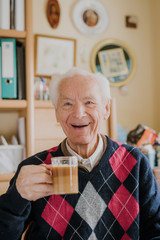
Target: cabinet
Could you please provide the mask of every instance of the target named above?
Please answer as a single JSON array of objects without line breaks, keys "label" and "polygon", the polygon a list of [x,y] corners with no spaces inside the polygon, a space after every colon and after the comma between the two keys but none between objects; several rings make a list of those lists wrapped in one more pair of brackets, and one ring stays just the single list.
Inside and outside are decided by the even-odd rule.
[{"label": "cabinet", "polygon": [[37,100],[34,105],[35,109],[34,114],[34,151],[37,152],[45,150],[57,145],[65,138],[65,136],[63,132],[59,123],[57,123],[56,119],[55,112],[54,108],[51,102],[52,101],[45,101]]},{"label": "cabinet", "polygon": [[[34,70],[34,56],[33,41],[32,20],[32,0],[25,0],[25,31],[8,30],[4,30],[0,29],[0,38],[14,38],[24,43],[25,49],[25,61],[26,67],[25,65],[26,77],[26,100],[6,100],[0,99],[0,134],[5,136],[9,136],[14,133],[9,130],[14,128],[16,134],[17,129],[17,125],[16,125],[18,117],[25,117],[26,123],[26,148],[27,156],[33,154],[34,150],[34,135],[33,137],[34,129],[34,100],[33,96]],[[0,175],[1,191],[5,191],[8,185],[8,182],[14,174],[4,174]]]},{"label": "cabinet", "polygon": [[26,73],[26,100],[0,100],[0,119],[3,119],[3,123],[0,128],[0,132],[5,135],[10,134],[9,131],[10,125],[15,124],[15,132],[16,130],[16,125],[14,121],[16,122],[16,118],[23,116],[25,117],[26,121],[26,142],[27,156],[31,155],[33,152],[33,131],[34,127],[33,125],[34,123],[33,118],[34,110],[33,87],[34,68],[34,64],[33,59],[34,61],[33,53],[34,55],[33,48],[33,42],[32,19],[32,0],[26,0],[25,3],[25,31],[8,30],[4,30],[0,29],[0,38],[14,38],[23,42],[25,47],[25,57],[26,67],[25,65]]}]

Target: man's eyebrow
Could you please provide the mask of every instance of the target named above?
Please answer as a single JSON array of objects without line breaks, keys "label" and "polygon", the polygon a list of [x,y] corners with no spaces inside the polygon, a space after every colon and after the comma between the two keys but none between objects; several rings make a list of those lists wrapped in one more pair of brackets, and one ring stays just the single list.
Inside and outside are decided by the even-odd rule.
[{"label": "man's eyebrow", "polygon": [[70,98],[65,96],[61,96],[61,99],[66,101],[67,100],[73,100]]},{"label": "man's eyebrow", "polygon": [[94,96],[90,95],[91,96],[87,96],[82,99],[86,100],[91,99],[91,100],[95,100],[96,98]]}]

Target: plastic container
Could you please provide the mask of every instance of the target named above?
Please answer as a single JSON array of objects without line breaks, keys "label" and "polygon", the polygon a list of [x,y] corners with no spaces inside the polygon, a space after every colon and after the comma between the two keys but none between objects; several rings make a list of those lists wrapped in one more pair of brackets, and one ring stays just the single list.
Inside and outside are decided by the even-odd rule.
[{"label": "plastic container", "polygon": [[34,96],[36,100],[43,100],[43,83],[40,78],[35,78],[34,91]]}]

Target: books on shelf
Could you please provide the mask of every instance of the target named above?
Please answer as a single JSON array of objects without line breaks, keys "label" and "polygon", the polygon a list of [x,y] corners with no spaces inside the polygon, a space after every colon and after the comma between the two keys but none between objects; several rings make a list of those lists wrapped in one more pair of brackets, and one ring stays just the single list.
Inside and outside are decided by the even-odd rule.
[{"label": "books on shelf", "polygon": [[15,29],[19,31],[24,31],[25,29],[25,4],[24,0],[15,0]]},{"label": "books on shelf", "polygon": [[1,93],[1,43],[0,46],[0,100],[2,98]]},{"label": "books on shelf", "polygon": [[0,29],[6,29],[6,30],[10,29],[10,0],[0,0]]},{"label": "books on shelf", "polygon": [[13,99],[17,99],[17,82],[16,55],[16,43],[15,39],[9,39],[11,38],[3,39],[0,39],[1,51],[1,94],[3,99],[9,99],[9,98]]},{"label": "books on shelf", "polygon": [[11,29],[15,29],[18,31],[24,31],[25,29],[25,0],[0,0],[0,29],[4,29],[8,30]]},{"label": "books on shelf", "polygon": [[16,47],[17,61],[17,87],[18,99],[26,99],[26,90],[25,73],[25,49],[23,43],[17,41]]},{"label": "books on shelf", "polygon": [[15,0],[10,0],[10,29],[15,29],[15,17],[14,19],[15,11]]},{"label": "books on shelf", "polygon": [[0,95],[2,99],[26,99],[26,95],[25,76],[25,51],[23,43],[11,38],[5,38],[7,39],[2,38],[1,40],[0,38],[0,85],[1,93]]}]

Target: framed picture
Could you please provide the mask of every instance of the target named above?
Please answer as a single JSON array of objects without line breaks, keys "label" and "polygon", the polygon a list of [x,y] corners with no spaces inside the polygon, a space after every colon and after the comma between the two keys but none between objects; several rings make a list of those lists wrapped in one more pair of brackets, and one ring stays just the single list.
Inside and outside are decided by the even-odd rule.
[{"label": "framed picture", "polygon": [[49,23],[52,28],[57,28],[58,24],[59,24],[60,16],[60,8],[59,4],[57,0],[48,0],[47,7],[47,18]]},{"label": "framed picture", "polygon": [[108,15],[105,8],[101,3],[96,0],[80,0],[75,6],[73,10],[73,20],[75,25],[79,31],[85,34],[90,34],[90,35],[102,33],[106,28],[108,24]]},{"label": "framed picture", "polygon": [[98,55],[102,71],[103,74],[108,77],[118,76],[126,74],[128,74],[128,68],[127,66],[125,57],[124,52],[122,48],[118,48],[114,49],[101,51],[98,52]]},{"label": "framed picture", "polygon": [[135,60],[134,55],[130,48],[123,42],[119,40],[115,39],[107,39],[98,43],[93,49],[91,53],[91,68],[93,72],[100,72],[104,74],[102,75],[105,75],[109,81],[111,86],[121,86],[123,85],[130,80],[133,75],[135,71]]},{"label": "framed picture", "polygon": [[44,35],[36,35],[35,38],[35,51],[36,49],[35,56],[35,76],[51,77],[54,74],[63,73],[67,71],[76,64],[76,40],[74,39],[68,38],[56,37]]}]

